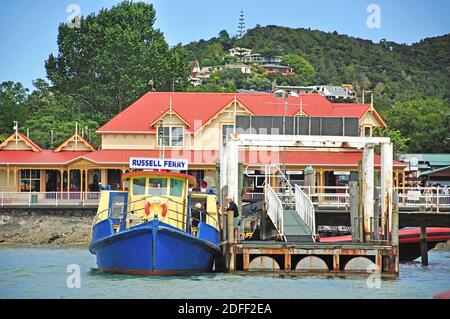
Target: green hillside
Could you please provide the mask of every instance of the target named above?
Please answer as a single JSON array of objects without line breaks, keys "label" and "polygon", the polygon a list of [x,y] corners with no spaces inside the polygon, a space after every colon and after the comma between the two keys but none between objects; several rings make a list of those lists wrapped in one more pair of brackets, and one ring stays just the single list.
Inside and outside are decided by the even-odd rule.
[{"label": "green hillside", "polygon": [[189,51],[190,58],[199,60],[201,66],[216,64],[223,64],[223,59],[228,53],[228,49],[235,46],[250,48],[257,53],[283,56],[287,54],[296,54],[305,58],[314,68],[314,74],[305,79],[277,79],[278,84],[283,81],[298,85],[319,84],[339,85],[343,83],[353,83],[358,92],[364,90],[374,90],[375,98],[379,109],[388,108],[395,101],[408,100],[412,98],[436,98],[448,100],[450,89],[450,60],[448,52],[450,52],[450,34],[439,37],[426,39],[412,45],[407,45],[386,41],[375,42],[351,37],[334,32],[330,33],[306,29],[295,29],[277,26],[258,26],[249,30],[242,39],[230,38],[226,31],[222,31],[219,36],[206,41],[202,40],[190,43],[184,47]]}]

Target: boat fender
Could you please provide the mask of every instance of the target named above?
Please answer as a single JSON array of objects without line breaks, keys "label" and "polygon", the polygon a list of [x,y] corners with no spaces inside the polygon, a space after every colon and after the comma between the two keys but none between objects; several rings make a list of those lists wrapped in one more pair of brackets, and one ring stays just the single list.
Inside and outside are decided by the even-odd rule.
[{"label": "boat fender", "polygon": [[145,204],[145,208],[144,211],[145,209],[145,213],[148,217],[150,214],[150,212],[151,204],[152,203],[148,202]]},{"label": "boat fender", "polygon": [[162,206],[162,217],[165,218],[165,215],[166,217],[168,210],[167,205],[168,204],[164,202],[161,206]]}]

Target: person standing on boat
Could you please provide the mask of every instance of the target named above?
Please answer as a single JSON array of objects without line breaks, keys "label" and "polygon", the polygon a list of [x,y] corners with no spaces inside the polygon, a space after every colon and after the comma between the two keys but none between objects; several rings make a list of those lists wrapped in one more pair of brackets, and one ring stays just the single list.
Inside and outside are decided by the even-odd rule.
[{"label": "person standing on boat", "polygon": [[240,218],[239,215],[238,208],[236,204],[233,200],[233,198],[230,194],[226,199],[228,204],[227,211],[227,212],[232,211],[233,211],[234,221],[234,227],[235,229],[238,228]]}]

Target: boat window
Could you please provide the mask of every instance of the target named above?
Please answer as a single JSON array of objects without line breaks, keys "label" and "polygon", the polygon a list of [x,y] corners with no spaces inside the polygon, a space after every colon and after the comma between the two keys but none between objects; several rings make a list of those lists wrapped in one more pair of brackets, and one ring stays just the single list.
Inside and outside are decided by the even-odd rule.
[{"label": "boat window", "polygon": [[125,180],[123,184],[124,190],[125,191],[129,191],[130,181],[128,178],[127,180]]},{"label": "boat window", "polygon": [[178,179],[173,179],[173,177],[170,181],[170,196],[182,197],[183,184],[183,181]]},{"label": "boat window", "polygon": [[148,194],[151,195],[166,195],[167,193],[167,179],[165,178],[150,178],[149,181],[149,187]]},{"label": "boat window", "polygon": [[124,196],[120,195],[118,196],[113,196],[113,197],[111,201],[111,218],[117,219],[122,217],[125,201]]},{"label": "boat window", "polygon": [[133,195],[144,195],[145,193],[145,186],[146,178],[142,177],[144,178],[134,178],[133,181]]}]

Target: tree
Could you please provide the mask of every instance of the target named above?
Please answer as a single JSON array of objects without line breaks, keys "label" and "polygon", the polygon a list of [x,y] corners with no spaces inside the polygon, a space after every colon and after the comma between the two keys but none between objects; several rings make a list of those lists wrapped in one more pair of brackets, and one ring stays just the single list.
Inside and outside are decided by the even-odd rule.
[{"label": "tree", "polygon": [[84,112],[94,119],[103,122],[107,120],[140,97],[149,89],[148,84],[149,80],[154,80],[154,88],[158,91],[171,91],[176,80],[178,90],[182,90],[186,85],[189,74],[187,56],[180,46],[170,49],[161,32],[154,28],[155,18],[155,11],[152,5],[139,2],[124,1],[108,10],[103,8],[98,14],[91,14],[80,19],[80,28],[74,28],[64,24],[59,25],[58,40],[58,46],[59,52],[57,56],[50,55],[45,64],[47,75],[56,90],[83,102],[85,107]]},{"label": "tree", "polygon": [[244,12],[241,10],[239,19],[237,35],[238,39],[241,39],[245,34],[245,21]]},{"label": "tree", "polygon": [[[54,149],[62,143],[68,138],[74,134],[76,123],[78,124],[79,130],[78,129],[79,135],[83,131],[85,140],[87,140],[96,147],[100,145],[100,139],[95,132],[99,127],[98,123],[91,120],[83,120],[77,121],[73,119],[66,119],[65,121],[61,121],[58,117],[50,113],[50,114],[37,118],[31,118],[25,123],[25,127],[29,129],[30,135],[31,138],[42,147],[48,149]],[[53,132],[53,143],[52,140],[52,130]]]},{"label": "tree", "polygon": [[309,82],[309,81],[315,74],[315,70],[313,66],[306,59],[299,55],[293,54],[287,54],[283,56],[282,63],[284,65],[286,65],[294,69],[299,79],[303,81],[304,82]]},{"label": "tree", "polygon": [[258,91],[267,91],[271,89],[272,87],[272,83],[269,79],[262,77],[252,77],[254,78],[247,79],[244,83],[245,89],[253,90]]},{"label": "tree", "polygon": [[396,103],[391,109],[385,111],[384,115],[388,124],[391,129],[399,131],[403,136],[409,137],[408,146],[409,152],[432,152],[436,153],[443,152],[448,152],[450,145],[450,136],[449,132],[450,122],[450,106],[442,100],[436,99],[415,99],[408,101]]},{"label": "tree", "polygon": [[[99,124],[90,118],[89,114],[85,114],[82,110],[84,106],[82,101],[74,99],[72,96],[63,94],[50,88],[44,80],[39,79],[33,82],[36,88],[28,97],[28,99],[25,103],[31,111],[28,120],[22,123],[21,127],[29,130],[31,138],[42,147],[52,149],[56,147],[74,133],[75,129],[75,123],[78,122],[79,132],[86,131],[85,138],[91,142],[94,146],[98,146],[100,141],[95,132],[98,128]],[[52,130],[53,132],[53,143],[52,140]]]},{"label": "tree", "polygon": [[[408,151],[408,143],[410,139],[403,136],[400,132],[400,131],[387,128],[379,128],[374,130],[374,134],[372,134],[376,137],[389,137],[391,141],[393,144],[393,149],[394,157],[396,157],[400,154],[404,153]],[[376,151],[379,155],[380,152],[380,147],[378,146],[376,150]]]},{"label": "tree", "polygon": [[22,123],[27,120],[28,114],[28,109],[26,104],[26,100],[28,96],[28,90],[19,82],[8,81],[0,83],[0,134],[3,138],[8,136],[12,133],[13,121],[18,121]]}]

